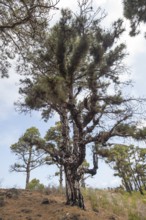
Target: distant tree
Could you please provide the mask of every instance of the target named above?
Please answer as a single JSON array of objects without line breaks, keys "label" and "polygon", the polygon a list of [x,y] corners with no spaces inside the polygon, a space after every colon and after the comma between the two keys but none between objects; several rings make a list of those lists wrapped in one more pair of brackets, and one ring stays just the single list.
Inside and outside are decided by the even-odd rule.
[{"label": "distant tree", "polygon": [[15,171],[16,172],[22,172],[26,173],[26,189],[29,183],[30,175],[31,171],[44,164],[45,164],[47,159],[46,158],[44,151],[43,151],[40,149],[38,149],[38,143],[41,144],[42,144],[44,140],[40,137],[40,134],[37,128],[33,127],[32,127],[28,129],[27,129],[25,133],[19,138],[18,142],[12,145],[11,146],[11,151],[17,156],[18,160],[18,162],[13,165],[11,165],[10,170],[11,172]]},{"label": "distant tree", "polygon": [[99,155],[103,158],[105,158],[105,161],[109,164],[112,169],[114,169],[115,173],[114,175],[120,177],[122,181],[122,183],[125,189],[129,192],[133,191],[133,187],[130,178],[131,178],[130,165],[128,158],[129,155],[128,152],[129,149],[128,146],[119,144],[120,145],[115,145],[110,149],[102,149],[98,151]]},{"label": "distant tree", "polygon": [[145,190],[146,190],[146,147],[145,149],[146,141],[146,127],[144,126],[140,128],[137,128],[135,132],[133,134],[134,139],[142,143],[144,143],[143,148],[139,148],[139,154],[140,162],[137,167],[136,170],[136,171],[138,174],[138,179],[140,178],[141,181],[143,185]]},{"label": "distant tree", "polygon": [[[54,126],[50,127],[50,128],[47,132],[45,136],[45,140],[48,141],[46,142],[52,146],[53,150],[58,149],[56,150],[60,150],[62,146],[62,127],[61,122],[57,121],[59,122],[56,122]],[[59,172],[57,172],[56,171],[55,176],[59,176],[60,191],[61,190],[62,192],[63,186],[63,175],[64,169],[62,164],[59,164],[52,160],[52,164],[56,164],[59,170]],[[51,162],[51,157],[50,159],[47,163],[49,162],[49,166]]]},{"label": "distant tree", "polygon": [[[42,111],[42,117],[47,121],[55,112],[60,119],[62,139],[59,149],[55,148],[50,142],[40,147],[50,154],[54,162],[63,166],[64,168],[66,183],[66,194],[67,204],[73,205],[77,205],[84,209],[84,203],[80,188],[80,181],[83,174],[95,175],[98,167],[98,160],[95,146],[103,146],[110,142],[111,138],[118,136],[122,137],[126,135],[125,127],[134,123],[134,113],[137,112],[137,105],[134,105],[141,99],[136,99],[127,95],[122,92],[122,85],[130,84],[121,80],[125,69],[122,61],[126,57],[125,46],[123,43],[117,44],[119,39],[124,30],[121,19],[114,22],[110,30],[106,30],[101,27],[100,23],[102,16],[97,17],[97,13],[92,10],[91,1],[78,1],[79,5],[79,14],[75,14],[71,11],[67,9],[63,10],[60,20],[50,29],[44,29],[44,34],[42,39],[39,43],[37,48],[32,46],[27,52],[24,47],[27,65],[21,67],[26,78],[21,80],[20,94],[25,98],[17,103],[21,111],[38,110]],[[86,158],[86,148],[92,145],[93,165],[92,169],[81,166]],[[102,11],[98,10],[98,15]]]},{"label": "distant tree", "polygon": [[105,157],[106,157],[105,161],[110,165],[110,167],[114,169],[115,173],[114,175],[120,177],[123,185],[126,190],[126,191],[131,192],[135,190],[139,190],[141,194],[144,194],[142,189],[145,189],[146,183],[146,149],[135,147],[132,145],[129,146],[125,145],[116,145],[110,149],[104,151],[104,150],[99,151],[99,154],[104,156]]},{"label": "distant tree", "polygon": [[28,1],[22,0],[1,0],[0,3],[0,77],[8,77],[8,67],[10,67],[10,59],[14,58],[17,53],[23,55],[21,51],[23,47],[31,46],[36,41],[39,36],[41,37],[42,32],[44,27],[48,26],[50,19],[50,10],[57,9],[56,6],[59,0],[26,0]]},{"label": "distant tree", "polygon": [[130,21],[131,27],[130,35],[133,36],[138,35],[136,34],[140,33],[139,27],[141,23],[146,23],[146,1],[144,0],[125,0],[123,1],[124,9],[124,16]]}]

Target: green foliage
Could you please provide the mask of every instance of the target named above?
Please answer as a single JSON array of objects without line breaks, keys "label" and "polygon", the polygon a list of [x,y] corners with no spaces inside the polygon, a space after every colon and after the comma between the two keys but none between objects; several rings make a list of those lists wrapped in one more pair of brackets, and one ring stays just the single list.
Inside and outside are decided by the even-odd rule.
[{"label": "green foliage", "polygon": [[[52,152],[55,150],[60,150],[62,149],[63,151],[62,146],[62,125],[60,121],[59,121],[55,123],[55,126],[50,127],[45,136],[45,138],[46,142],[50,145],[49,146],[51,145],[50,150],[52,150]],[[63,185],[62,187],[63,183],[63,175],[64,169],[62,163],[60,166],[58,163],[54,163],[56,162],[50,159],[52,159],[50,156],[49,162],[48,160],[47,164],[53,163],[51,164],[56,164],[59,169],[59,171],[55,173],[55,176],[59,176],[60,190],[61,192],[63,187]]]},{"label": "green foliage", "polygon": [[[48,145],[49,143],[49,149],[53,152],[56,148],[56,150],[60,150],[62,146],[62,126],[60,121],[59,121],[57,122],[56,122],[54,126],[50,127],[48,131],[47,131],[45,136],[45,140],[47,143]],[[53,161],[52,162],[53,164]]]},{"label": "green foliage", "polygon": [[143,193],[143,189],[145,188],[146,184],[146,175],[145,171],[146,165],[146,156],[145,158],[146,153],[145,149],[137,147],[135,147],[132,145],[128,146],[124,145],[116,145],[110,149],[106,149],[107,153],[106,154],[106,156],[102,150],[99,150],[99,153],[102,157],[102,153],[108,159],[105,159],[108,164],[110,164],[115,171],[115,176],[119,176],[122,180],[123,185],[126,190],[130,192],[134,190],[139,190],[142,195]]},{"label": "green foliage", "polygon": [[[85,17],[79,16],[75,18],[70,10],[62,10],[62,16],[59,22],[52,28],[47,36],[46,42],[42,41],[40,46],[45,50],[38,50],[31,56],[29,53],[29,62],[33,65],[32,74],[39,76],[33,81],[26,79],[21,81],[26,87],[20,89],[20,94],[26,94],[23,107],[28,106],[32,109],[42,109],[42,116],[47,119],[47,112],[49,114],[64,103],[68,103],[67,107],[69,108],[69,97],[71,92],[75,93],[79,87],[90,92],[95,86],[98,88],[100,83],[99,91],[100,93],[110,85],[110,81],[116,84],[119,82],[119,77],[116,71],[114,75],[108,74],[110,67],[117,64],[117,60],[122,60],[125,55],[125,45],[121,44],[112,49],[108,50],[114,45],[115,39],[119,38],[120,34],[124,31],[121,20],[116,21],[112,26],[114,30],[112,31],[108,31],[102,30],[98,24],[98,19],[91,23],[88,28],[86,23],[86,30],[84,30],[84,34],[80,32],[83,31],[80,27],[79,20],[83,18],[83,22],[88,22]],[[122,95],[114,96],[116,95],[110,97],[111,103],[115,105],[119,105],[122,103],[123,99]],[[101,79],[98,85],[95,84],[95,79],[99,79],[106,74],[107,83],[104,84]],[[108,103],[109,97],[103,99]],[[72,100],[73,104],[75,104],[77,100]],[[100,110],[102,106],[98,105]],[[42,74],[39,72],[41,68]],[[40,61],[38,63],[38,56]],[[96,73],[96,67],[98,70]],[[89,102],[91,106],[93,104]]]},{"label": "green foliage", "polygon": [[[144,128],[137,129],[134,133],[134,137],[137,141],[138,140],[144,141],[146,138],[146,127],[142,127]],[[145,150],[144,148],[143,151]]]},{"label": "green foliage", "polygon": [[45,186],[39,182],[41,181],[37,179],[32,179],[29,183],[27,187],[28,189],[33,190],[44,190]]},{"label": "green foliage", "polygon": [[27,129],[25,133],[19,138],[18,142],[12,145],[11,146],[11,151],[17,156],[19,161],[21,161],[13,166],[12,169],[17,169],[14,171],[24,171],[24,173],[26,168],[27,170],[27,165],[29,165],[29,169],[31,170],[40,165],[44,163],[44,158],[42,158],[43,154],[44,154],[42,150],[39,150],[38,146],[45,142],[44,141],[40,136],[40,134],[37,128],[33,127]]},{"label": "green foliage", "polygon": [[121,123],[117,128],[117,131],[121,133],[122,135],[126,137],[129,136],[134,137],[134,134],[136,130],[136,126],[132,125],[134,126],[132,126],[128,124]]},{"label": "green foliage", "polygon": [[36,84],[34,86],[29,88],[30,96],[25,99],[26,104],[30,106],[35,109],[41,108],[44,104],[43,105],[45,99],[46,103],[48,99],[50,102],[55,104],[57,102],[58,104],[62,102],[66,101],[66,88],[64,79],[60,76],[55,76],[51,77],[45,76],[41,78],[40,78]]},{"label": "green foliage", "polygon": [[54,142],[52,143],[56,142],[57,147],[59,147],[61,143],[62,135],[62,129],[61,131],[62,127],[61,122],[56,122],[55,125],[56,126],[50,127],[45,136],[45,140],[47,141]]},{"label": "green foliage", "polygon": [[129,19],[131,24],[131,28],[130,35],[133,36],[134,36],[140,32],[140,30],[138,30],[138,25],[139,27],[140,23],[146,23],[146,4],[145,0],[133,0],[135,1],[131,0],[125,0],[123,1],[124,7],[124,16],[128,19]]}]

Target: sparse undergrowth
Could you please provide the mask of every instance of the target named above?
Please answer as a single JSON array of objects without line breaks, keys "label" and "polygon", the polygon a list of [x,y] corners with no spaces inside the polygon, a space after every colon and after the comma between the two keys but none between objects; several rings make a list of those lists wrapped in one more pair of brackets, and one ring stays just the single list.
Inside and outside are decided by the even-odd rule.
[{"label": "sparse undergrowth", "polygon": [[113,190],[102,190],[89,188],[87,189],[82,189],[85,201],[86,208],[85,212],[77,207],[73,207],[65,205],[65,190],[53,187],[51,188],[49,187],[44,189],[38,190],[34,189],[34,190],[8,189],[0,189],[0,196],[1,200],[0,211],[0,219],[5,220],[13,219],[14,220],[64,220],[121,220],[146,220],[146,195],[142,196],[137,192],[135,192],[131,195],[125,192],[117,192]]},{"label": "sparse undergrowth", "polygon": [[83,192],[85,198],[90,201],[91,207],[93,211],[98,212],[103,212],[101,211],[107,212],[114,216],[113,219],[118,219],[137,220],[146,220],[146,191],[144,196],[143,196],[138,192],[134,192],[131,194],[128,193],[123,191],[116,192],[115,190],[101,190],[89,188],[90,189],[84,189]]}]

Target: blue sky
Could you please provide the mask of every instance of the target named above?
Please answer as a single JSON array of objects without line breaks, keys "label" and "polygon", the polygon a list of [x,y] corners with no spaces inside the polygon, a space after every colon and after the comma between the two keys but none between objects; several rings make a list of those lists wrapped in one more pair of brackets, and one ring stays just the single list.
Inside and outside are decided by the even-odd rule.
[{"label": "blue sky", "polygon": [[[33,126],[37,127],[40,131],[42,136],[44,136],[49,127],[55,123],[55,119],[52,119],[46,123],[42,120],[40,114],[37,112],[33,112],[31,116],[29,115],[20,114],[15,110],[14,103],[18,98],[18,88],[19,76],[15,72],[14,68],[11,68],[9,72],[10,77],[7,79],[0,79],[0,146],[0,187],[13,187],[15,186],[24,188],[25,184],[25,175],[20,173],[10,173],[9,170],[10,165],[16,161],[16,157],[10,152],[10,148],[11,144],[17,142],[20,136],[29,128]],[[131,93],[135,94],[137,96],[146,96],[145,84],[146,74],[146,38],[145,40],[142,34],[134,38],[130,38],[127,31],[123,36],[121,40],[127,44],[127,51],[129,52],[129,56],[125,60],[126,65],[128,65],[131,73],[131,77],[134,82],[134,88],[131,89]],[[112,187],[119,184],[119,179],[114,177],[111,169],[106,165],[102,162],[100,162],[99,167],[97,174],[94,178],[87,180],[87,184],[90,186],[102,188],[108,186]],[[98,0],[97,3],[104,9],[109,13],[106,19],[103,23],[103,25],[109,24],[117,18],[122,16],[122,12],[121,1],[111,0]],[[40,181],[46,185],[57,185],[58,183],[57,178],[50,179],[49,176],[53,176],[55,171],[55,167],[51,166],[44,166],[32,172],[31,179],[36,178],[40,179]],[[59,7],[65,7],[67,6],[74,10],[76,6],[75,3],[76,1],[60,0]],[[128,30],[128,22],[125,22],[125,26]],[[145,26],[142,26],[142,30],[146,29]]]}]

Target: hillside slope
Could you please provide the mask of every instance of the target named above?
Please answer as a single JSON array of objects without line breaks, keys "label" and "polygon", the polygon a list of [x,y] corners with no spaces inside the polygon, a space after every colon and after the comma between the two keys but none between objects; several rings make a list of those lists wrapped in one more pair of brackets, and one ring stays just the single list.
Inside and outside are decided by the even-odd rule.
[{"label": "hillside slope", "polygon": [[[91,200],[92,192],[88,192],[88,196],[84,191],[86,209],[85,211],[80,209],[76,207],[65,206],[65,196],[60,193],[48,191],[47,190],[43,192],[26,190],[16,189],[0,189],[0,220],[90,220],[132,220],[142,220],[146,218],[144,216],[139,218],[131,217],[126,217],[126,213],[123,213],[125,209],[119,208],[115,205],[115,210],[110,208],[110,197],[109,201],[109,205],[105,199],[105,195],[108,195],[103,193],[99,196],[100,206],[97,205],[97,201],[93,197]],[[144,204],[143,210],[146,210],[146,204]],[[111,192],[107,194],[111,195]],[[102,200],[105,203],[101,203]],[[142,215],[146,215],[146,213]],[[118,198],[118,193],[117,196]],[[135,215],[130,215],[133,216]]]}]

